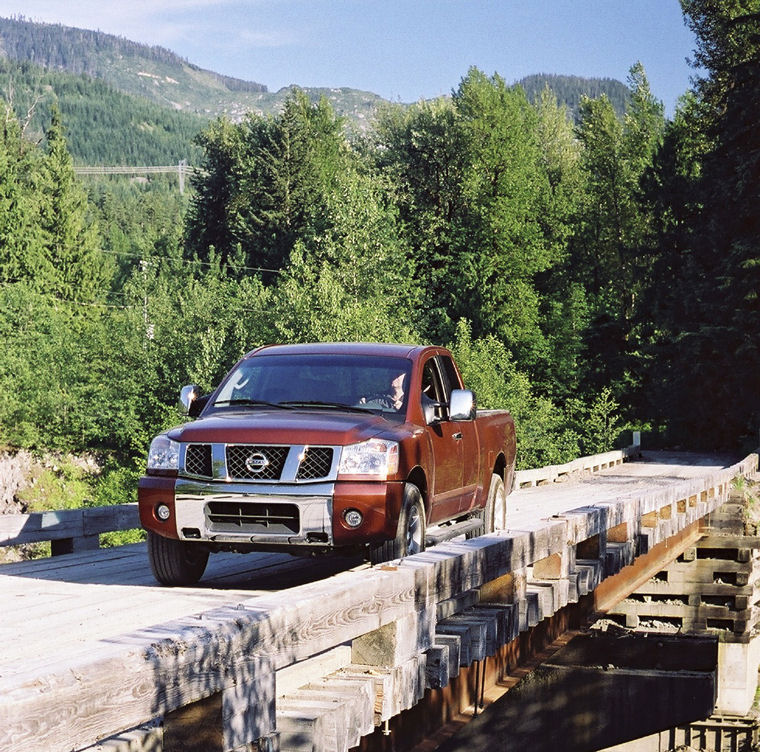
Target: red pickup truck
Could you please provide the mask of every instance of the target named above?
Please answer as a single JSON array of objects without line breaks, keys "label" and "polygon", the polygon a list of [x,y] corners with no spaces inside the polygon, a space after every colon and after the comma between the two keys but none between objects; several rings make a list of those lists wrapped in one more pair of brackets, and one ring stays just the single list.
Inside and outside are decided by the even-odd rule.
[{"label": "red pickup truck", "polygon": [[157,581],[169,585],[193,584],[203,575],[210,551],[278,550],[296,554],[363,551],[374,564],[419,552],[432,542],[464,534],[469,538],[503,525],[507,491],[512,485],[516,450],[514,424],[508,411],[476,411],[474,394],[465,388],[450,353],[441,347],[385,344],[308,344],[260,347],[243,357],[210,395],[202,396],[195,385],[182,388],[181,398],[190,416],[197,419],[158,435],[150,446],[146,474],[140,479],[138,495],[141,522],[147,530],[150,563]]}]

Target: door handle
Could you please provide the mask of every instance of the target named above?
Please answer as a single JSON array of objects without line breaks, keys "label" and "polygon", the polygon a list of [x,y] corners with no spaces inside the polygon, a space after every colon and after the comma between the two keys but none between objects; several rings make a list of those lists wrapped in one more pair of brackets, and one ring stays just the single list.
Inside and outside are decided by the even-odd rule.
[{"label": "door handle", "polygon": [[461,432],[456,432],[458,433],[454,433],[452,436],[453,439],[458,441],[463,439],[463,435]]}]

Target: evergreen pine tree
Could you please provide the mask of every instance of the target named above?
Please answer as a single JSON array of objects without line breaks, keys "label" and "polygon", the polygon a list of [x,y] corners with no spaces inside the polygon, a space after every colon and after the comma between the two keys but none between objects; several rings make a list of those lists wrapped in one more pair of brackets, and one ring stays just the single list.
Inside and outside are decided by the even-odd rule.
[{"label": "evergreen pine tree", "polygon": [[64,300],[90,302],[103,292],[108,273],[104,257],[100,249],[98,231],[90,215],[86,193],[78,181],[73,168],[73,161],[68,151],[58,108],[53,106],[51,126],[47,132],[47,152],[42,171],[40,216],[44,247],[39,272],[34,281],[42,289]]}]

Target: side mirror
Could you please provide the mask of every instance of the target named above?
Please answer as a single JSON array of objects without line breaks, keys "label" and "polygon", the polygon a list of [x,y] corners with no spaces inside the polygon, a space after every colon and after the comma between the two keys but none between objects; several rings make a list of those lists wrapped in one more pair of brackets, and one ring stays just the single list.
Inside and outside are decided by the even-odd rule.
[{"label": "side mirror", "polygon": [[436,414],[436,409],[441,406],[439,403],[433,400],[425,394],[423,392],[421,402],[426,425],[431,425],[440,421],[439,420]]},{"label": "side mirror", "polygon": [[180,401],[187,414],[191,415],[194,411],[197,416],[197,412],[193,409],[193,404],[201,397],[201,391],[199,386],[194,384],[183,386],[180,392]]},{"label": "side mirror", "polygon": [[449,411],[449,419],[452,421],[470,421],[475,419],[476,415],[476,402],[474,393],[470,390],[462,389],[456,389],[451,392]]}]

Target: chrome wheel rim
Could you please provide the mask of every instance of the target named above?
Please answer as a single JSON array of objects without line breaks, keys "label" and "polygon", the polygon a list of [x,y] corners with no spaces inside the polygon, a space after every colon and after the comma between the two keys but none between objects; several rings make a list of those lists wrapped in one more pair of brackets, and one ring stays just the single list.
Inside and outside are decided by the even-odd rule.
[{"label": "chrome wheel rim", "polygon": [[422,524],[418,505],[414,503],[409,510],[408,516],[406,540],[406,551],[407,555],[415,554],[422,550],[422,542],[421,538],[422,532]]}]

